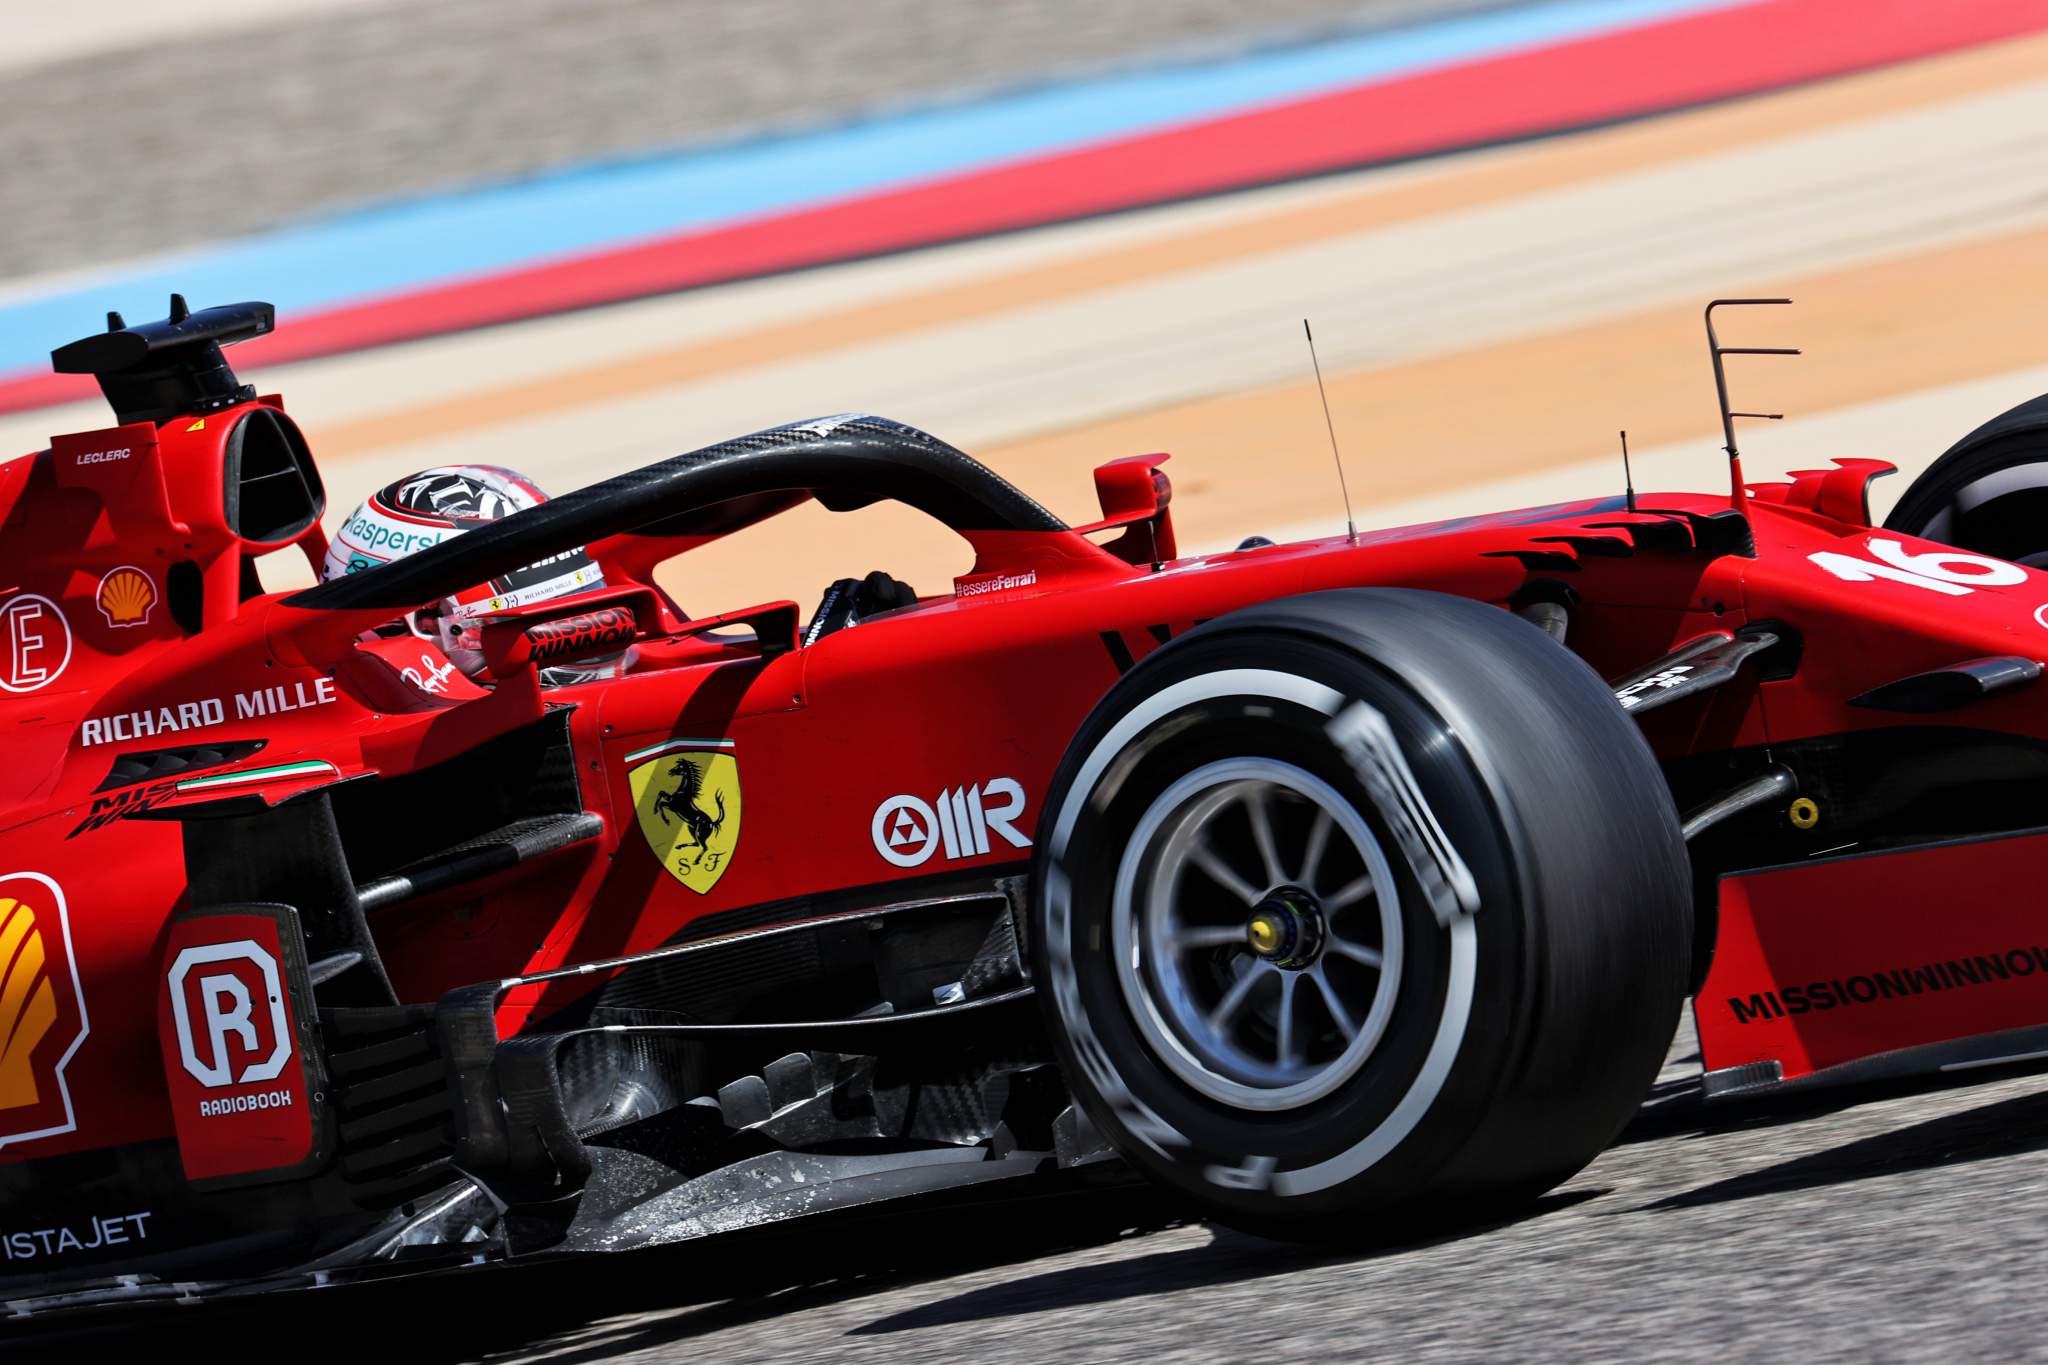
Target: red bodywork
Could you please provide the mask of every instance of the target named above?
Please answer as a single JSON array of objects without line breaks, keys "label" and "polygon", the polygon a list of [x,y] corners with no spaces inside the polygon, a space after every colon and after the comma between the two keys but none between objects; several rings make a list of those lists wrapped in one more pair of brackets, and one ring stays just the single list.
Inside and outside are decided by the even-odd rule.
[{"label": "red bodywork", "polygon": [[[57,438],[50,450],[0,466],[6,560],[0,598],[0,810],[0,1102],[0,1164],[177,1137],[189,1176],[289,1165],[305,1155],[302,1072],[277,1062],[277,1018],[302,1049],[304,1020],[268,1011],[261,971],[212,984],[214,1032],[189,1045],[224,1083],[209,1086],[174,1046],[172,968],[192,942],[261,942],[286,977],[294,968],[254,924],[195,938],[186,898],[179,809],[252,793],[272,803],[314,787],[423,769],[566,705],[583,807],[603,819],[602,834],[501,874],[371,913],[371,927],[401,1000],[430,1001],[453,987],[634,953],[673,941],[706,915],[866,888],[1026,864],[1042,797],[1072,734],[1123,670],[1196,622],[1287,595],[1367,584],[1420,587],[1509,606],[1540,584],[1564,584],[1574,597],[1570,645],[1605,676],[1621,676],[1700,634],[1768,620],[1794,626],[1802,646],[1790,677],[1738,681],[1644,716],[1652,746],[1668,761],[1898,727],[1901,718],[1848,700],[1902,676],[1984,656],[2040,657],[2048,643],[2048,575],[1870,529],[1862,487],[1883,466],[1861,461],[1754,491],[1747,508],[1756,554],[1702,551],[1697,519],[1726,511],[1727,495],[1642,495],[1635,513],[1611,499],[1177,559],[1155,455],[1103,469],[1104,523],[1073,531],[970,533],[977,561],[952,592],[794,648],[787,603],[691,622],[652,584],[653,565],[706,538],[620,537],[593,545],[607,589],[506,616],[493,637],[494,687],[471,685],[430,642],[411,636],[361,643],[375,616],[300,608],[245,581],[245,560],[273,551],[324,552],[317,524],[279,545],[242,541],[223,512],[222,442],[261,399],[207,415]],[[2048,1020],[2048,957],[1965,988],[1820,1008],[1808,984],[1967,958],[2040,952],[2021,894],[2041,841],[2015,838],[1729,878],[1720,944],[1697,1009],[1709,1069],[1776,1060],[1787,1078],[1875,1052]],[[638,825],[633,773],[683,751],[724,757],[715,835],[659,851]],[[2048,739],[2041,706],[2023,688],[1913,723]],[[631,638],[631,664],[617,678],[543,689],[534,667],[569,641],[614,647]],[[227,746],[228,759],[185,777],[107,787],[119,755],[194,743]],[[502,1036],[565,1005],[601,978],[591,973],[512,991],[498,1016]],[[222,1159],[185,1107],[227,1100],[249,1154]],[[1805,850],[1826,849],[1826,809]],[[1781,1008],[1795,986],[1809,1008]]]}]

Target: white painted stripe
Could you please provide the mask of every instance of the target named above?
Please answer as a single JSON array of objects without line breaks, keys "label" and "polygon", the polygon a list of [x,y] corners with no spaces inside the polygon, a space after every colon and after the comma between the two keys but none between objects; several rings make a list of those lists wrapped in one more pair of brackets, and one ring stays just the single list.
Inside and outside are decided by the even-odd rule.
[{"label": "white painted stripe", "polygon": [[93,54],[224,30],[243,30],[252,25],[276,25],[334,10],[371,7],[389,0],[210,0],[204,5],[166,3],[162,0],[96,0],[86,5],[13,5],[6,7],[7,42],[0,46],[0,71],[24,69]]}]

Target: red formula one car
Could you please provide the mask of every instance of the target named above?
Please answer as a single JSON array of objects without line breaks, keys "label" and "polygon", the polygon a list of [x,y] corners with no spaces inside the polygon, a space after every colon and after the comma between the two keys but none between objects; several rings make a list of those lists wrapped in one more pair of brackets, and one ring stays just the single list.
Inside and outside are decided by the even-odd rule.
[{"label": "red formula one car", "polygon": [[[288,594],[264,590],[262,556],[326,553],[321,477],[281,402],[239,385],[220,347],[271,327],[267,305],[185,310],[85,339],[55,353],[58,369],[96,374],[120,421],[0,467],[6,530],[0,600],[0,1293],[15,1311],[281,1286],[512,1256],[627,1249],[879,1200],[1012,1179],[1075,1180],[1116,1154],[1211,1216],[1287,1237],[1375,1234],[1538,1193],[1590,1161],[1641,1103],[1692,994],[1710,1095],[2039,1052],[2048,1015],[2048,943],[2024,893],[2048,852],[2048,720],[2034,690],[2048,636],[2048,496],[2048,399],[1991,422],[1934,466],[1882,530],[1867,515],[1868,459],[1718,494],[1640,494],[1183,559],[1157,455],[1103,465],[1100,521],[1072,528],[957,449],[887,420],[845,415],[764,431],[601,482],[415,553]],[[833,510],[898,499],[956,530],[976,559],[949,592],[806,633],[791,601],[688,617],[653,581],[656,565],[813,498]],[[430,640],[381,632],[408,611],[586,546],[604,586],[484,617],[479,681],[460,687]],[[563,683],[550,667],[599,654],[616,666]]]}]

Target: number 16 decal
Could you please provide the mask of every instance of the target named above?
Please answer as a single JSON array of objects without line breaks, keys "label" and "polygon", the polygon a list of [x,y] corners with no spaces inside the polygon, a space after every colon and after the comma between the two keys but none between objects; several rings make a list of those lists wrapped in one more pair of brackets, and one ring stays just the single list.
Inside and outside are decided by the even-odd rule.
[{"label": "number 16 decal", "polygon": [[1992,558],[1947,549],[1917,554],[1908,551],[1900,541],[1872,538],[1866,547],[1875,560],[1833,551],[1816,552],[1807,556],[1814,564],[1841,579],[1857,583],[1885,579],[1952,596],[1966,595],[1979,586],[2009,586],[2024,582],[2028,574],[2020,566]]}]

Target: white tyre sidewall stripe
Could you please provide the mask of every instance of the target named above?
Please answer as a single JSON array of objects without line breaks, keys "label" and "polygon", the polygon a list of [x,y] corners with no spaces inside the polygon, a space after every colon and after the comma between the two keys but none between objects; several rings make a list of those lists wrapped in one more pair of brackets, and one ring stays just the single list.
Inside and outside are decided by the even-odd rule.
[{"label": "white tyre sidewall stripe", "polygon": [[[1283,1197],[1311,1194],[1351,1179],[1385,1158],[1411,1134],[1438,1098],[1458,1058],[1476,991],[1477,934],[1470,915],[1455,917],[1446,929],[1450,946],[1444,1006],[1431,1047],[1408,1090],[1379,1124],[1343,1152],[1308,1167],[1271,1173],[1269,1191]],[[1332,688],[1294,674],[1265,669],[1225,669],[1182,680],[1146,697],[1115,723],[1084,760],[1067,791],[1054,824],[1049,854],[1056,865],[1062,862],[1074,828],[1096,782],[1128,744],[1158,719],[1197,702],[1248,696],[1295,703],[1332,717],[1351,699]],[[1071,880],[1063,874],[1046,878],[1047,924],[1066,934],[1072,933]],[[1078,982],[1055,982],[1051,996],[1069,1034],[1092,1036],[1094,1030],[1079,1006]],[[1046,954],[1050,971],[1071,970],[1074,948],[1070,942]],[[1249,1161],[1271,1160],[1253,1154]]]}]

